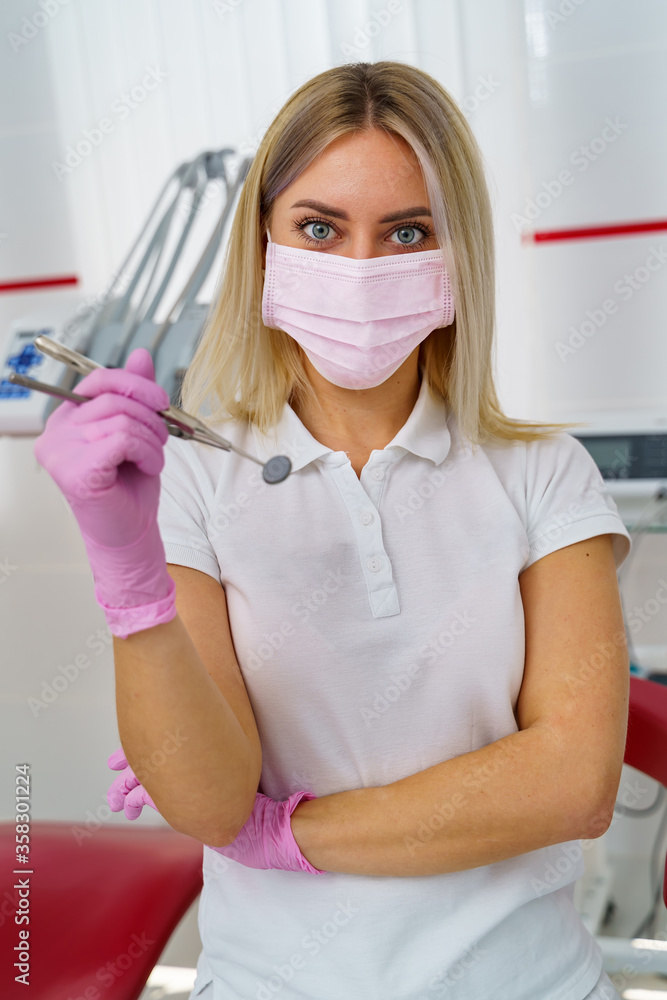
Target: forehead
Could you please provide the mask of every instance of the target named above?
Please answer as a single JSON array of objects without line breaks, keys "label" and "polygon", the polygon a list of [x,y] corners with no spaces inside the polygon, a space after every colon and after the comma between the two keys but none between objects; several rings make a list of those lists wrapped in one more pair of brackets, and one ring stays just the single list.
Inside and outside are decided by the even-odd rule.
[{"label": "forehead", "polygon": [[276,199],[276,206],[288,211],[293,202],[305,197],[324,202],[331,207],[363,209],[371,214],[411,204],[429,204],[419,162],[413,150],[402,137],[374,129],[367,132],[349,134],[333,141]]}]

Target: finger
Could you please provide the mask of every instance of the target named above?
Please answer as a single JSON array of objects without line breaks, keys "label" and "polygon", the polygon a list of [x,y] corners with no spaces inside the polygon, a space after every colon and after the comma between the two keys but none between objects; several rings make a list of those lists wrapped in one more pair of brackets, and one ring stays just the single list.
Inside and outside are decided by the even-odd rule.
[{"label": "finger", "polygon": [[108,790],[106,796],[107,802],[112,812],[118,812],[122,810],[124,805],[125,795],[120,793],[120,792],[113,784]]},{"label": "finger", "polygon": [[[149,426],[140,420],[136,420],[133,415],[128,414],[123,407],[119,408],[114,405],[112,399],[110,405],[105,405],[105,401],[109,402],[110,394],[106,394],[90,402],[98,405],[99,414],[95,419],[79,422],[77,433],[83,441],[96,442],[108,437],[112,433],[123,431],[127,434],[129,443],[144,441],[154,448],[156,453],[160,453],[169,435],[166,425],[158,418],[161,423]],[[143,407],[144,413],[149,413],[147,409]]]},{"label": "finger", "polygon": [[125,815],[130,820],[136,819],[142,812],[143,806],[147,804],[146,799],[146,793],[144,787],[139,785],[127,794],[124,804]]},{"label": "finger", "polygon": [[169,396],[165,389],[150,379],[127,369],[119,369],[101,368],[94,370],[83,378],[75,387],[75,391],[80,394],[95,397],[103,392],[113,392],[119,395],[135,399],[152,409],[158,411],[167,409],[170,404]]},{"label": "finger", "polygon": [[152,357],[147,348],[140,347],[133,350],[128,357],[125,363],[125,370],[129,371],[155,382],[155,371]]},{"label": "finger", "polygon": [[112,769],[119,770],[126,768],[128,764],[123,748],[121,747],[112,753],[107,760],[107,766]]},{"label": "finger", "polygon": [[157,476],[163,469],[165,460],[164,453],[161,446],[156,447],[153,443],[135,436],[125,429],[119,430],[96,442],[93,463],[77,485],[77,500],[81,501],[97,494],[103,493],[117,482],[118,474],[118,467],[123,461],[132,462],[145,474]]},{"label": "finger", "polygon": [[133,399],[110,392],[104,392],[76,406],[76,411],[70,414],[70,421],[80,426],[93,425],[104,419],[122,414],[135,421],[138,433],[145,429],[156,436],[161,444],[165,443],[169,435],[165,422],[157,413],[144,404]]},{"label": "finger", "polygon": [[102,441],[98,441],[96,448],[101,446],[109,461],[117,465],[123,460],[134,463],[145,475],[158,476],[164,467],[165,457],[162,444],[155,442],[155,438],[149,434],[145,437],[135,434],[133,428],[128,429],[126,421],[120,416],[109,419],[108,424],[109,435]]}]

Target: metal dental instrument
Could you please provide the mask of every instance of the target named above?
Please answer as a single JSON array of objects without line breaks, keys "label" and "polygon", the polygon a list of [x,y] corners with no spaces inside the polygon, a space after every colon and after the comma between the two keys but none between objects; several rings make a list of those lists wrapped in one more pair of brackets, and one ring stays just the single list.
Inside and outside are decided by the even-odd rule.
[{"label": "metal dental instrument", "polygon": [[[167,410],[158,411],[160,416],[164,419],[170,434],[196,441],[226,450],[231,450],[263,466],[263,480],[270,484],[282,482],[291,472],[291,461],[285,456],[274,456],[265,463],[214,432],[203,421],[171,405]],[[95,369],[105,367],[45,335],[41,334],[34,338],[34,346],[47,355],[65,364],[84,375],[90,374]],[[13,373],[8,377],[12,382],[78,402],[86,401],[90,398],[22,376]]]},{"label": "metal dental instrument", "polygon": [[[94,398],[75,393],[70,390],[44,383],[31,377],[12,372],[8,375],[8,380],[15,384],[59,398],[79,403],[87,401]],[[169,434],[173,436],[200,440],[204,443],[216,444],[214,442],[207,442],[197,436],[197,432],[193,431],[191,435],[175,425],[165,421]]]}]

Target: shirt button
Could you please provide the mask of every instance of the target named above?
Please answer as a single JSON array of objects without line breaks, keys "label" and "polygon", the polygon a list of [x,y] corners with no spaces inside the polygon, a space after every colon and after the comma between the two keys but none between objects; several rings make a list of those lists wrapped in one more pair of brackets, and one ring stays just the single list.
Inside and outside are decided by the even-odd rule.
[{"label": "shirt button", "polygon": [[359,514],[359,520],[362,524],[367,525],[373,522],[374,518],[373,514],[367,511],[365,511]]},{"label": "shirt button", "polygon": [[385,474],[384,469],[379,467],[372,470],[371,473],[372,478],[378,481],[382,480]]},{"label": "shirt button", "polygon": [[369,569],[373,572],[378,572],[382,567],[382,560],[377,556],[371,558],[367,560],[367,565]]}]

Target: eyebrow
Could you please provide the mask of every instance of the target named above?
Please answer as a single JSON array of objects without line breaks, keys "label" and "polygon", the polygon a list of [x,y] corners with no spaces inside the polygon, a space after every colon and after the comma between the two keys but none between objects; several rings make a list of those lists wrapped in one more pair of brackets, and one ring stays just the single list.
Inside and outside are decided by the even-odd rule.
[{"label": "eyebrow", "polygon": [[[327,206],[319,202],[311,200],[303,200],[297,202],[291,206],[292,209],[300,207],[310,208],[332,217],[339,218],[345,221],[349,221],[348,215],[341,210]],[[419,206],[391,213],[378,221],[382,224],[399,221],[412,216],[432,216],[430,211],[427,207]]]}]

